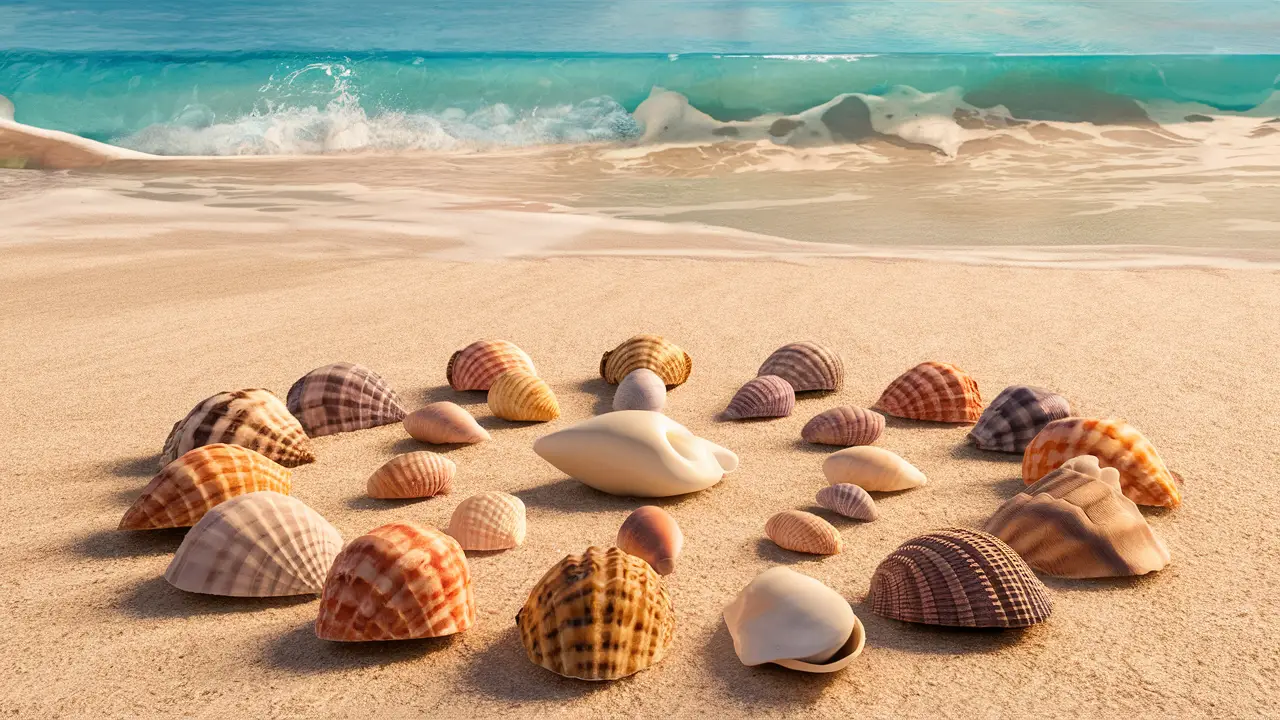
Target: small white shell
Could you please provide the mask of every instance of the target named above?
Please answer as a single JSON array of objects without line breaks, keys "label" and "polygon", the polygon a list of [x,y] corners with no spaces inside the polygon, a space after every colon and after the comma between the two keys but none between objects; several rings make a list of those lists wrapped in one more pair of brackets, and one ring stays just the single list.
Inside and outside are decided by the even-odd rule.
[{"label": "small white shell", "polygon": [[614,411],[629,410],[641,410],[661,412],[665,408],[666,396],[666,387],[662,378],[650,369],[640,368],[629,372],[617,387],[614,395],[612,407]]},{"label": "small white shell", "polygon": [[464,550],[483,551],[509,549],[522,544],[526,534],[525,504],[517,497],[500,491],[488,491],[471,496],[458,505],[452,514],[447,533],[458,541]]},{"label": "small white shell", "polygon": [[736,654],[744,665],[753,666],[771,662],[799,671],[821,673],[840,671],[861,653],[865,639],[865,632],[849,604],[839,593],[815,579],[780,565],[765,571],[752,580],[725,609],[724,618],[733,641]]},{"label": "small white shell", "polygon": [[824,463],[823,470],[829,484],[851,483],[869,491],[891,492],[925,485],[928,479],[921,471],[893,452],[875,446],[857,446],[844,449],[830,455]]}]

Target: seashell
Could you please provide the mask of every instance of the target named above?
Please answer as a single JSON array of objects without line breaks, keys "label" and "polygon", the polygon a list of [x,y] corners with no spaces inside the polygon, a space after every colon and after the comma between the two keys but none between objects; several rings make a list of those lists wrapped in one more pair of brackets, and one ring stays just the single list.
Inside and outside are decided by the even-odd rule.
[{"label": "seashell", "polygon": [[462,501],[452,513],[447,533],[458,541],[463,550],[480,551],[502,550],[516,547],[523,543],[526,533],[526,521],[525,506],[520,498],[501,491],[487,491],[472,496]]},{"label": "seashell", "polygon": [[795,670],[814,673],[826,673],[841,670],[860,654],[865,643],[865,630],[846,600],[834,590],[817,580],[780,565],[765,571],[752,580],[724,610],[724,619],[740,661],[747,666],[773,663]]},{"label": "seashell", "polygon": [[246,389],[216,394],[201,402],[184,418],[175,424],[166,440],[160,460],[161,468],[193,448],[218,443],[234,444],[253,450],[286,467],[293,467],[315,461],[310,438],[279,397],[264,389]]},{"label": "seashell", "polygon": [[1066,398],[1051,391],[1031,386],[1018,385],[1005,388],[982,413],[977,423],[969,433],[969,438],[981,449],[1000,452],[1021,453],[1038,432],[1051,421],[1068,417],[1071,413],[1070,406]]},{"label": "seashell", "polygon": [[613,680],[633,674],[660,662],[671,646],[676,618],[670,596],[653,569],[641,559],[614,548],[589,547],[581,556],[569,555],[549,570],[536,585],[515,619],[530,661],[562,676],[588,680]]},{"label": "seashell", "polygon": [[648,368],[639,368],[628,373],[619,384],[615,393],[612,406],[614,410],[644,410],[661,412],[665,408],[666,396],[666,387],[661,377]]},{"label": "seashell", "polygon": [[743,385],[737,392],[723,413],[723,417],[730,420],[784,417],[790,415],[795,403],[795,393],[791,386],[779,376],[765,375],[754,378]]},{"label": "seashell", "polygon": [[453,479],[456,473],[456,464],[447,457],[428,451],[417,451],[396,456],[387,461],[370,475],[367,481],[367,492],[370,497],[382,499],[405,499],[430,497],[451,493]]},{"label": "seashell", "polygon": [[801,432],[802,439],[810,443],[845,446],[868,445],[873,444],[881,435],[885,426],[885,418],[878,413],[858,407],[842,406],[825,411],[815,416],[806,423]]},{"label": "seashell", "polygon": [[511,370],[495,378],[489,390],[487,403],[495,416],[511,421],[523,421],[544,422],[559,418],[560,412],[556,397],[546,382],[536,376],[517,370]]},{"label": "seashell", "polygon": [[824,461],[823,472],[830,485],[850,483],[872,492],[890,492],[909,489],[927,484],[927,477],[918,469],[893,452],[872,446],[849,447],[834,453]]},{"label": "seashell", "polygon": [[839,553],[843,545],[841,535],[837,529],[821,517],[808,512],[797,510],[786,510],[773,515],[767,522],[765,528],[766,535],[775,543],[784,549],[811,554],[830,555]]},{"label": "seashell", "polygon": [[165,573],[165,579],[173,586],[188,592],[240,597],[273,597],[321,593],[329,568],[344,544],[340,533],[319,514],[297,499],[272,491],[258,491],[230,498],[209,510],[186,535]]},{"label": "seashell", "polygon": [[674,571],[675,561],[681,552],[683,544],[683,534],[675,519],[667,512],[655,506],[642,506],[633,512],[625,519],[618,532],[616,544],[622,550],[645,561],[660,575],[668,575]]},{"label": "seashell", "polygon": [[408,522],[381,526],[352,541],[336,557],[325,581],[315,631],[318,638],[334,641],[400,640],[446,636],[467,630],[475,623],[476,609],[470,574],[464,553],[453,538],[437,530]]},{"label": "seashell", "polygon": [[1070,578],[1089,578],[1140,575],[1160,570],[1170,562],[1170,555],[1164,544],[1152,531],[1136,504],[1122,494],[1119,471],[1114,468],[1101,468],[1097,457],[1086,455],[1068,461],[1005,503],[987,522],[983,529],[1005,541],[1033,568],[1051,575]]},{"label": "seashell", "polygon": [[692,358],[681,348],[659,336],[642,334],[630,338],[602,356],[599,369],[601,375],[609,384],[619,384],[623,378],[636,369],[649,369],[660,377],[668,389],[686,382],[692,370]]},{"label": "seashell", "polygon": [[982,401],[976,381],[961,369],[948,363],[928,361],[916,366],[896,378],[882,394],[874,409],[899,417],[936,422],[967,423],[977,422],[982,412]]},{"label": "seashell", "polygon": [[306,374],[292,385],[287,395],[287,408],[298,420],[308,435],[314,438],[333,434],[370,428],[398,422],[405,417],[406,412],[397,394],[381,376],[363,365],[341,362],[318,368]]},{"label": "seashell", "polygon": [[538,455],[564,473],[598,490],[615,495],[642,497],[661,497],[685,494],[713,486],[738,466],[738,457],[729,450],[694,435],[683,426],[660,413],[631,410],[614,412],[594,417],[538,439],[533,448]]},{"label": "seashell", "polygon": [[1027,446],[1023,458],[1023,477],[1027,484],[1035,482],[1067,460],[1080,455],[1093,455],[1099,459],[1101,467],[1116,468],[1120,473],[1120,482],[1124,495],[1139,505],[1178,507],[1182,500],[1174,478],[1150,442],[1134,428],[1124,421],[1111,419],[1067,418],[1050,422]]},{"label": "seashell", "polygon": [[818,491],[815,499],[821,507],[831,510],[843,516],[864,521],[872,521],[878,518],[878,509],[870,495],[860,486],[849,483],[838,483],[824,488]]},{"label": "seashell", "polygon": [[404,418],[403,425],[407,433],[416,440],[432,444],[471,444],[489,440],[491,436],[475,419],[468,411],[454,403],[445,401],[430,404],[411,413]]},{"label": "seashell", "polygon": [[530,357],[516,345],[504,340],[479,340],[454,353],[449,360],[446,370],[447,381],[453,389],[461,391],[472,390],[488,391],[494,379],[508,370],[519,370],[531,375],[537,375],[536,369]]},{"label": "seashell", "polygon": [[870,592],[872,611],[882,616],[907,622],[956,627],[1019,628],[1042,622],[1052,613],[1052,602],[1045,587],[1016,552],[998,538],[984,532],[949,527],[917,537],[904,543],[879,564],[872,578]]},{"label": "seashell", "polygon": [[149,482],[133,505],[126,511],[119,525],[120,530],[138,530],[193,526],[213,507],[233,497],[262,490],[269,490],[287,495],[291,488],[291,471],[258,453],[238,445],[212,444],[195,448],[169,464]]},{"label": "seashell", "polygon": [[821,391],[835,391],[842,388],[845,374],[843,360],[838,354],[815,342],[805,341],[786,345],[774,351],[757,371],[759,376],[776,375],[788,382],[796,392]]}]

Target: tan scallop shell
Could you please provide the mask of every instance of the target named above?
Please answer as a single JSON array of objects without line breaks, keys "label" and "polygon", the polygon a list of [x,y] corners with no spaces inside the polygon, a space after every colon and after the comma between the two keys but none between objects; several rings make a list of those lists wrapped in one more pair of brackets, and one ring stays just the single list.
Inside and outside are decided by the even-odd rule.
[{"label": "tan scallop shell", "polygon": [[403,425],[407,433],[416,440],[432,444],[472,444],[489,440],[491,436],[475,419],[468,411],[454,403],[445,401],[430,404],[411,413],[404,418]]},{"label": "tan scallop shell", "polygon": [[806,423],[801,432],[802,439],[809,443],[848,446],[871,445],[881,436],[885,426],[885,418],[878,413],[860,407],[842,406],[825,411],[815,416]]},{"label": "tan scallop shell", "polygon": [[805,341],[786,345],[774,351],[758,370],[758,375],[776,375],[787,381],[796,392],[825,391],[836,391],[843,387],[845,371],[843,361],[839,354],[815,342]]},{"label": "tan scallop shell", "polygon": [[367,481],[367,491],[370,497],[385,499],[405,499],[430,497],[451,492],[453,479],[456,473],[456,464],[447,457],[427,451],[419,451],[399,455],[390,459],[370,475]]},{"label": "tan scallop shell", "polygon": [[921,486],[927,484],[927,478],[921,471],[893,452],[875,446],[856,446],[835,452],[824,461],[823,470],[829,484],[851,483],[871,492],[892,492]]},{"label": "tan scallop shell", "polygon": [[817,491],[816,500],[820,506],[850,518],[867,521],[872,521],[878,518],[878,509],[870,495],[860,486],[849,483],[834,484]]},{"label": "tan scallop shell", "polygon": [[873,408],[894,416],[925,421],[956,423],[973,423],[978,421],[984,408],[977,383],[970,375],[953,364],[928,360],[910,369],[891,382]]},{"label": "tan scallop shell", "polygon": [[662,576],[672,573],[683,545],[683,534],[675,519],[664,510],[655,506],[643,506],[632,512],[625,520],[618,531],[616,543],[620,549],[644,560]]},{"label": "tan scallop shell", "polygon": [[454,353],[449,360],[446,370],[446,378],[452,388],[459,391],[475,390],[488,391],[495,377],[509,370],[519,370],[531,375],[537,375],[536,369],[530,357],[516,345],[504,340],[479,340]]},{"label": "tan scallop shell", "polygon": [[1092,455],[1098,458],[1102,467],[1111,467],[1120,471],[1120,482],[1125,496],[1138,504],[1176,508],[1181,504],[1181,494],[1173,476],[1151,443],[1135,428],[1120,419],[1066,418],[1051,422],[1026,446],[1023,461],[1023,477],[1027,484],[1033,483],[1069,459],[1082,455]]},{"label": "tan scallop shell", "polygon": [[546,382],[535,376],[513,369],[500,375],[493,381],[488,394],[488,404],[494,415],[505,420],[516,421],[545,422],[559,418],[560,411],[556,397]]},{"label": "tan scallop shell", "polygon": [[266,389],[245,389],[217,394],[204,400],[173,426],[165,442],[160,461],[161,468],[195,447],[219,443],[234,444],[253,450],[286,467],[293,467],[315,461],[311,440],[297,420],[279,398]]},{"label": "tan scallop shell", "polygon": [[642,334],[630,338],[602,356],[599,368],[601,376],[610,384],[618,384],[632,371],[642,368],[649,369],[660,376],[668,389],[684,383],[689,377],[692,367],[691,357],[682,348],[656,335]]},{"label": "tan scallop shell", "polygon": [[286,397],[288,408],[311,438],[380,426],[398,422],[404,418],[406,412],[396,392],[383,377],[365,366],[346,362],[340,362],[320,367],[308,373],[294,383]]},{"label": "tan scallop shell", "polygon": [[291,471],[256,452],[240,446],[219,443],[195,448],[170,463],[148,483],[139,497],[124,515],[119,525],[120,530],[138,530],[193,526],[212,508],[233,497],[257,491],[268,490],[287,495],[291,488]]},{"label": "tan scallop shell", "polygon": [[765,529],[767,536],[782,548],[798,552],[825,555],[837,554],[841,551],[843,543],[839,531],[824,519],[814,514],[798,510],[786,510],[776,514],[767,521]]},{"label": "tan scallop shell", "polygon": [[523,543],[526,533],[525,504],[517,497],[501,491],[486,491],[467,498],[455,508],[452,514],[447,533],[456,539],[462,548],[469,551],[487,551],[514,548]]}]

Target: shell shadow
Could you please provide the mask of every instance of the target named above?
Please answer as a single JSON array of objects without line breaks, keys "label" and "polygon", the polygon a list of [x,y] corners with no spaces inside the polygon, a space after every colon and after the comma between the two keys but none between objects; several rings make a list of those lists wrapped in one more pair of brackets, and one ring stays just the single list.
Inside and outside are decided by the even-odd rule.
[{"label": "shell shadow", "polygon": [[828,455],[845,448],[838,446],[823,445],[810,443],[802,439],[798,439],[793,442],[792,447],[793,450],[814,454],[819,454]]},{"label": "shell shadow", "polygon": [[818,516],[826,520],[834,526],[838,528],[845,527],[856,527],[864,524],[869,521],[860,520],[848,517],[828,509],[815,504],[800,509]]},{"label": "shell shadow", "polygon": [[109,463],[106,468],[113,475],[119,477],[152,477],[160,471],[160,452],[147,455],[138,456]]},{"label": "shell shadow", "polygon": [[616,387],[607,383],[603,378],[595,377],[578,383],[577,389],[588,394],[595,396],[592,411],[593,415],[599,415],[613,411],[612,402]]},{"label": "shell shadow", "polygon": [[531,662],[526,655],[517,626],[509,625],[497,638],[470,660],[468,672],[464,674],[463,681],[471,691],[496,699],[509,702],[518,702],[568,700],[593,694],[628,682],[630,677],[608,682],[594,682],[562,677]]},{"label": "shell shadow", "polygon": [[1021,629],[961,628],[921,625],[884,618],[872,612],[869,597],[854,607],[857,615],[865,626],[868,647],[880,647],[921,654],[954,655],[973,653],[996,653],[1021,642],[1026,634],[1036,632],[1035,628]]},{"label": "shell shadow", "polygon": [[1019,493],[1027,487],[1021,476],[1005,478],[990,484],[989,486],[998,497],[1006,499],[1011,498]]},{"label": "shell shadow", "polygon": [[1160,581],[1160,572],[1155,572],[1137,576],[1127,576],[1103,578],[1075,579],[1056,577],[1037,572],[1037,575],[1045,585],[1055,591],[1084,591],[1088,592],[1111,591],[1128,591],[1145,586],[1153,585]]},{"label": "shell shadow", "polygon": [[387,450],[395,455],[422,451],[426,451],[444,454],[471,445],[466,443],[434,444],[422,442],[411,437],[406,437],[393,441],[388,445]]},{"label": "shell shadow", "polygon": [[971,427],[974,423],[954,423],[917,420],[893,416],[881,412],[886,421],[886,428],[913,430],[955,430],[961,428]]},{"label": "shell shadow", "polygon": [[449,384],[421,389],[417,394],[418,406],[412,409],[417,409],[436,402],[448,401],[463,406],[480,404],[486,402],[487,395],[486,391],[462,391],[454,390]]},{"label": "shell shadow", "polygon": [[958,459],[967,460],[980,460],[1022,464],[1023,455],[1019,453],[1008,453],[996,451],[990,451],[981,449],[969,442],[965,442],[954,446],[951,450],[951,456]]},{"label": "shell shadow", "polygon": [[416,660],[460,645],[457,634],[445,637],[387,642],[334,642],[322,640],[315,635],[312,623],[308,622],[275,639],[264,651],[263,660],[268,666],[299,674],[317,674],[388,665]]},{"label": "shell shadow", "polygon": [[759,538],[756,543],[756,553],[758,557],[770,563],[790,565],[807,561],[821,560],[827,556],[791,551],[781,547],[768,538]]},{"label": "shell shadow", "polygon": [[681,504],[696,495],[704,497],[723,484],[685,495],[666,497],[637,497],[610,495],[571,478],[565,478],[558,481],[512,492],[527,505],[547,509],[575,512],[609,512],[621,510],[632,510],[644,505],[653,505],[664,507]]},{"label": "shell shadow", "polygon": [[367,495],[358,495],[348,498],[346,504],[348,508],[356,510],[391,510],[411,506],[433,499],[437,496],[418,498],[390,499],[373,498]]},{"label": "shell shadow", "polygon": [[71,544],[71,551],[82,557],[97,559],[106,559],[128,557],[143,557],[163,555],[171,555],[176,551],[189,529],[184,527],[142,531],[101,530],[79,538]]},{"label": "shell shadow", "polygon": [[228,597],[186,592],[172,586],[162,577],[156,577],[138,584],[119,601],[117,609],[131,617],[147,619],[166,618],[181,618],[254,612],[270,608],[289,607],[317,601],[318,595],[308,595],[268,598]]},{"label": "shell shadow", "polygon": [[846,672],[808,673],[791,670],[769,663],[751,667],[743,665],[736,655],[728,628],[722,620],[703,647],[704,666],[708,669],[708,674],[720,683],[723,694],[750,707],[762,707],[769,706],[790,708],[816,703]]}]

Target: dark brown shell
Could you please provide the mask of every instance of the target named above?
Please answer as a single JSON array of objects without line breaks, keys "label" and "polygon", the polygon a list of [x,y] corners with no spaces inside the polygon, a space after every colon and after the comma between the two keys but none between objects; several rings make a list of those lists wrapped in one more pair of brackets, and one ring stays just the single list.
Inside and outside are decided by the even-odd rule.
[{"label": "dark brown shell", "polygon": [[724,418],[731,420],[759,418],[787,417],[795,407],[795,392],[787,381],[775,375],[762,375],[747,382],[736,392],[723,414]]},{"label": "dark brown shell", "polygon": [[219,393],[204,400],[173,426],[165,442],[160,460],[161,468],[192,449],[202,446],[221,443],[234,444],[251,449],[286,467],[293,467],[315,461],[315,457],[310,439],[303,428],[281,400],[268,390],[258,388]]},{"label": "dark brown shell", "polygon": [[364,366],[343,361],[318,368],[308,373],[294,383],[287,394],[287,406],[311,438],[375,427],[401,421],[407,413],[397,393],[379,374]]},{"label": "dark brown shell", "polygon": [[1050,422],[1071,416],[1071,408],[1066,398],[1049,390],[1025,385],[1016,385],[1005,388],[982,413],[977,423],[968,434],[970,438],[980,449],[1012,453],[1021,453],[1036,435]]},{"label": "dark brown shell", "polygon": [[773,352],[760,367],[758,375],[776,375],[787,381],[796,392],[821,391],[837,391],[843,387],[845,371],[843,361],[838,354],[823,346],[810,341],[787,344]]},{"label": "dark brown shell", "polygon": [[885,426],[885,419],[883,415],[860,407],[843,406],[831,409],[818,414],[808,421],[801,432],[802,438],[809,443],[844,446],[871,445],[881,436]]}]

